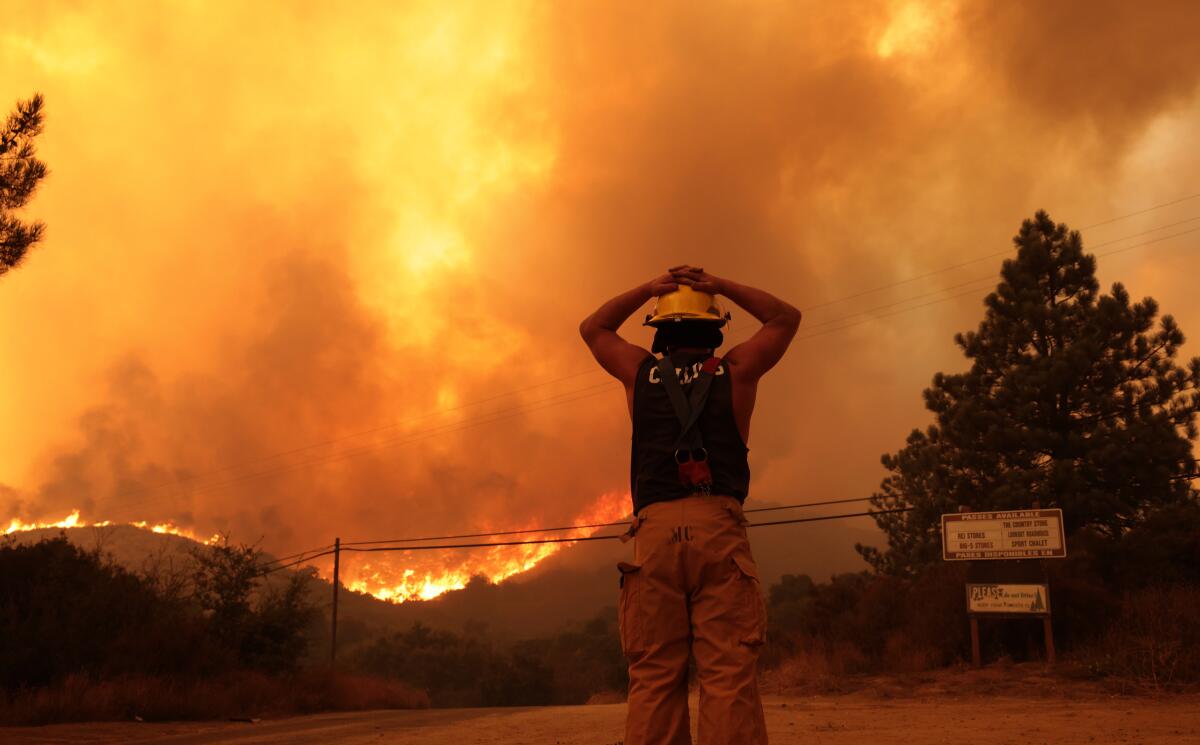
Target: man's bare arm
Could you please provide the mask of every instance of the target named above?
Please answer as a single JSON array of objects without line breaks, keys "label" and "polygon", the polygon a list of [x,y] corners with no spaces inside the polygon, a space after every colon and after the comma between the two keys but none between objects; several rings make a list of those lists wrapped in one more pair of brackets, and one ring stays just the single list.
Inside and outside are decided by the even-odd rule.
[{"label": "man's bare arm", "polygon": [[616,332],[627,319],[651,298],[676,290],[679,284],[668,274],[645,283],[615,297],[605,303],[580,324],[580,333],[595,358],[604,369],[628,387],[632,386],[640,365],[651,352],[624,339]]},{"label": "man's bare arm", "polygon": [[801,319],[801,312],[790,304],[762,290],[711,275],[699,268],[683,266],[672,268],[671,275],[681,284],[687,284],[698,290],[725,296],[756,318],[763,325],[751,338],[730,350],[723,358],[737,371],[737,377],[742,383],[755,382],[780,360],[793,339]]}]

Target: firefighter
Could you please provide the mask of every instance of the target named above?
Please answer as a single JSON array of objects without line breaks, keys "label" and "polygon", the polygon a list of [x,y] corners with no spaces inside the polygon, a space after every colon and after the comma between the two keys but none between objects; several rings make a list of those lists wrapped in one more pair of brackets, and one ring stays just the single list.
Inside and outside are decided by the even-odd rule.
[{"label": "firefighter", "polygon": [[[634,518],[628,537],[634,541],[634,561],[620,563],[619,621],[622,647],[630,668],[625,745],[679,745],[691,742],[687,694],[689,653],[695,658],[699,690],[699,745],[757,745],[768,742],[756,677],[756,661],[764,639],[766,619],[760,581],[747,538],[742,507],[750,485],[746,443],[759,379],[779,361],[796,333],[802,315],[796,308],[764,291],[707,273],[701,268],[682,265],[605,303],[581,324],[580,333],[601,366],[624,384],[632,424],[631,483]],[[763,324],[752,337],[717,358],[728,316],[716,296],[724,296]],[[645,323],[655,329],[652,352],[622,339],[617,329],[651,298],[657,298],[655,312]]]}]

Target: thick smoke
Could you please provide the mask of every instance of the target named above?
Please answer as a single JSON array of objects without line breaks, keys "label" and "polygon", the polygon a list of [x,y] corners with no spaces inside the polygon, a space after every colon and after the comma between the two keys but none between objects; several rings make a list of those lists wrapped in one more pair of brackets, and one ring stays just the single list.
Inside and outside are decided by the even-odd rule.
[{"label": "thick smoke", "polygon": [[[42,153],[54,172],[30,208],[51,227],[45,246],[0,286],[2,414],[0,517],[57,518],[76,507],[89,519],[171,520],[207,533],[218,529],[284,553],[343,539],[567,523],[625,487],[628,429],[620,393],[593,369],[574,328],[599,302],[684,260],[768,289],[809,310],[793,351],[763,385],[751,443],[755,498],[779,502],[866,495],[880,479],[878,456],[926,420],[918,393],[935,371],[962,365],[949,338],[976,323],[986,286],[971,296],[839,330],[832,320],[997,271],[998,259],[830,306],[824,302],[1005,249],[1021,219],[1040,207],[1077,226],[1185,195],[1196,172],[1146,172],[1143,162],[1179,163],[1187,146],[1170,135],[1195,129],[1200,51],[1188,34],[1200,18],[1192,2],[1134,8],[1130,3],[874,3],[614,5],[610,3],[396,7],[251,6],[224,14],[200,7],[117,12],[104,7],[18,10],[0,47],[0,77],[8,100],[43,90],[50,116]],[[1151,269],[1182,255],[1170,245],[1114,258],[1109,279],[1145,279],[1132,292],[1154,295],[1191,330],[1200,314],[1183,284]],[[804,539],[777,531],[759,538],[775,572],[855,568],[848,527],[824,523],[815,545],[834,547],[820,557],[775,549]],[[1189,217],[1194,203],[1085,234],[1099,242]],[[392,558],[397,567],[457,566],[467,555]],[[754,321],[735,309],[732,343],[754,331]],[[631,322],[628,335],[648,345],[649,336]]]}]

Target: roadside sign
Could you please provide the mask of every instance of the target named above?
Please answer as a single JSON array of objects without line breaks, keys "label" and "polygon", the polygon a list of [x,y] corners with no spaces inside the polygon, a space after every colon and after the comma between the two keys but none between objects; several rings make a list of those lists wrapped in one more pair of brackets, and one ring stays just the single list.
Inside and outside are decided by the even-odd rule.
[{"label": "roadside sign", "polygon": [[1061,508],[989,512],[970,512],[945,514],[941,515],[943,559],[951,561],[986,560],[1065,557],[1066,552]]},{"label": "roadside sign", "polygon": [[967,588],[968,609],[969,613],[998,614],[1047,615],[1050,611],[1048,585],[1042,584],[978,584],[968,583]]}]

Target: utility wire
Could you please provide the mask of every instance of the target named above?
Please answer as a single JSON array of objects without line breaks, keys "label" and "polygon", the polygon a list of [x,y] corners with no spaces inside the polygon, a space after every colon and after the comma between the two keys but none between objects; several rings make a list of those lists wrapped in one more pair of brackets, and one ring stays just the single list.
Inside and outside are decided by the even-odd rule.
[{"label": "utility wire", "polygon": [[[957,284],[937,289],[882,305],[875,306],[853,314],[806,325],[809,329],[828,325],[870,314],[875,311],[892,308],[919,299],[929,297],[959,288],[995,281],[995,275],[990,274]],[[1090,248],[1097,248],[1115,244],[1120,242],[1200,220],[1200,215],[1178,222],[1160,226],[1149,230],[1096,244]],[[1195,231],[1200,229],[1198,228],[1162,237],[1143,243],[1097,254],[1098,257],[1108,256]],[[990,258],[1011,253],[1007,251],[984,258]]]},{"label": "utility wire", "polygon": [[[1001,256],[1005,256],[1011,254],[1011,248],[1001,252],[996,252],[897,281],[839,297],[813,305],[807,306],[804,310],[813,310],[871,294],[933,276]],[[1084,226],[1078,229],[1080,232],[1116,222],[1174,205],[1200,198],[1200,192],[1174,200],[1151,206],[1141,210],[1121,215],[1099,222]]]},{"label": "utility wire", "polygon": [[294,567],[311,561],[315,559],[335,553],[332,549],[288,563],[273,567],[267,568],[265,564],[260,569],[259,576],[265,576],[272,573]]},{"label": "utility wire", "polygon": [[1166,202],[1151,206],[1141,210],[1129,213],[1084,226],[1079,230],[1085,230],[1109,224],[1150,212],[1169,206],[1200,198],[1200,193],[1197,193]]},{"label": "utility wire", "polygon": [[[367,549],[358,547],[413,542],[423,542],[454,539],[501,536],[535,533],[543,533],[594,528],[628,526],[629,520],[606,523],[504,531],[486,532],[369,541],[341,542],[341,550],[370,551],[405,550],[406,547],[395,546],[388,548]],[[526,545],[548,543],[568,543],[578,541],[606,540],[619,538],[619,535],[594,536],[526,541],[487,542],[453,545],[439,545],[408,547],[417,550],[446,549]],[[873,497],[858,497],[842,499],[799,503],[743,510],[746,514],[868,501]],[[281,570],[334,553],[330,545],[266,562],[264,566],[295,557],[305,557],[284,565],[269,569],[265,573]],[[747,527],[809,522],[848,517],[909,511],[913,508],[900,508],[890,510],[757,523],[751,523]]]},{"label": "utility wire", "polygon": [[[809,328],[825,326],[869,314],[875,311],[891,308],[905,303],[983,282],[992,283],[995,279],[995,275],[990,274],[957,284],[937,289],[890,303],[873,307],[853,314],[806,325]],[[1130,235],[1097,244],[1091,247],[1096,248],[1115,244],[1127,240],[1200,220],[1200,215],[1176,223],[1160,226],[1144,232]],[[1195,232],[1200,228],[1196,228],[1164,236],[1146,242],[1096,254],[1097,257],[1104,257],[1141,247],[1163,240]]]},{"label": "utility wire", "polygon": [[385,552],[460,549],[488,547],[509,547],[513,546],[570,543],[585,541],[616,540],[620,538],[619,533],[610,535],[588,536],[569,538],[554,538],[508,541],[429,545],[389,546],[366,547],[356,546],[341,549],[344,551],[363,552]]},{"label": "utility wire", "polygon": [[754,508],[743,510],[745,514],[785,510],[818,506],[837,505],[871,500],[874,497],[857,497],[842,499],[790,504],[778,506]]},{"label": "utility wire", "polygon": [[[430,550],[449,550],[571,543],[594,541],[617,540],[621,538],[622,534],[605,534],[607,535],[577,537],[573,538],[554,538],[514,541],[484,542],[442,545],[390,546],[364,547],[360,544],[349,547],[342,546],[341,551],[366,553],[387,552],[404,552]],[[749,523],[745,527],[750,528],[814,522],[887,514],[903,513],[913,511],[911,507],[883,510],[858,512],[754,523]],[[261,573],[263,575],[289,568],[310,560],[335,553],[331,550],[291,564],[272,568]]]},{"label": "utility wire", "polygon": [[283,562],[300,557],[334,548],[334,544],[326,544],[328,545],[310,549],[285,556],[273,558],[264,563],[269,564]]},{"label": "utility wire", "polygon": [[622,526],[629,525],[629,520],[612,522],[567,526],[486,532],[468,533],[449,535],[414,537],[380,540],[345,542],[341,544],[343,547],[406,543],[417,543],[434,541],[489,537],[547,533]]},{"label": "utility wire", "polygon": [[[871,321],[898,315],[973,294],[980,290],[977,286],[966,291],[925,303],[862,319],[833,328],[822,329],[813,333],[798,335],[795,340],[808,339],[839,331]],[[1200,232],[1200,226],[1157,238],[1137,244],[1097,254],[1097,257],[1109,256],[1185,235]],[[960,285],[910,297],[905,301],[879,306],[871,310],[881,309],[939,294],[947,290],[968,285],[977,285],[981,282],[995,280],[992,276],[976,278]],[[855,318],[864,314],[857,313],[815,325],[826,325]]]},{"label": "utility wire", "polygon": [[913,511],[915,507],[905,507],[884,510],[868,511],[853,513],[845,513],[834,515],[807,517],[765,522],[751,523],[746,527],[762,527],[822,521],[875,515],[903,513]]},{"label": "utility wire", "polygon": [[[381,540],[346,542],[341,543],[342,547],[388,544],[425,542],[472,538],[544,533],[623,526],[627,526],[632,523],[626,520],[602,523],[525,529],[432,536],[411,537]],[[871,500],[870,496],[843,499],[818,501],[748,509],[743,510],[745,514],[844,504]]]},{"label": "utility wire", "polygon": [[[364,547],[359,545],[348,548],[343,546],[342,551],[366,552],[398,552],[514,546],[571,543],[589,541],[616,540],[621,538],[622,534],[605,534],[607,535],[560,538],[553,538],[513,541],[484,542],[442,545],[421,545]],[[747,524],[748,528],[821,521],[884,514],[888,514],[913,511],[912,507],[885,510],[850,513]]]}]

